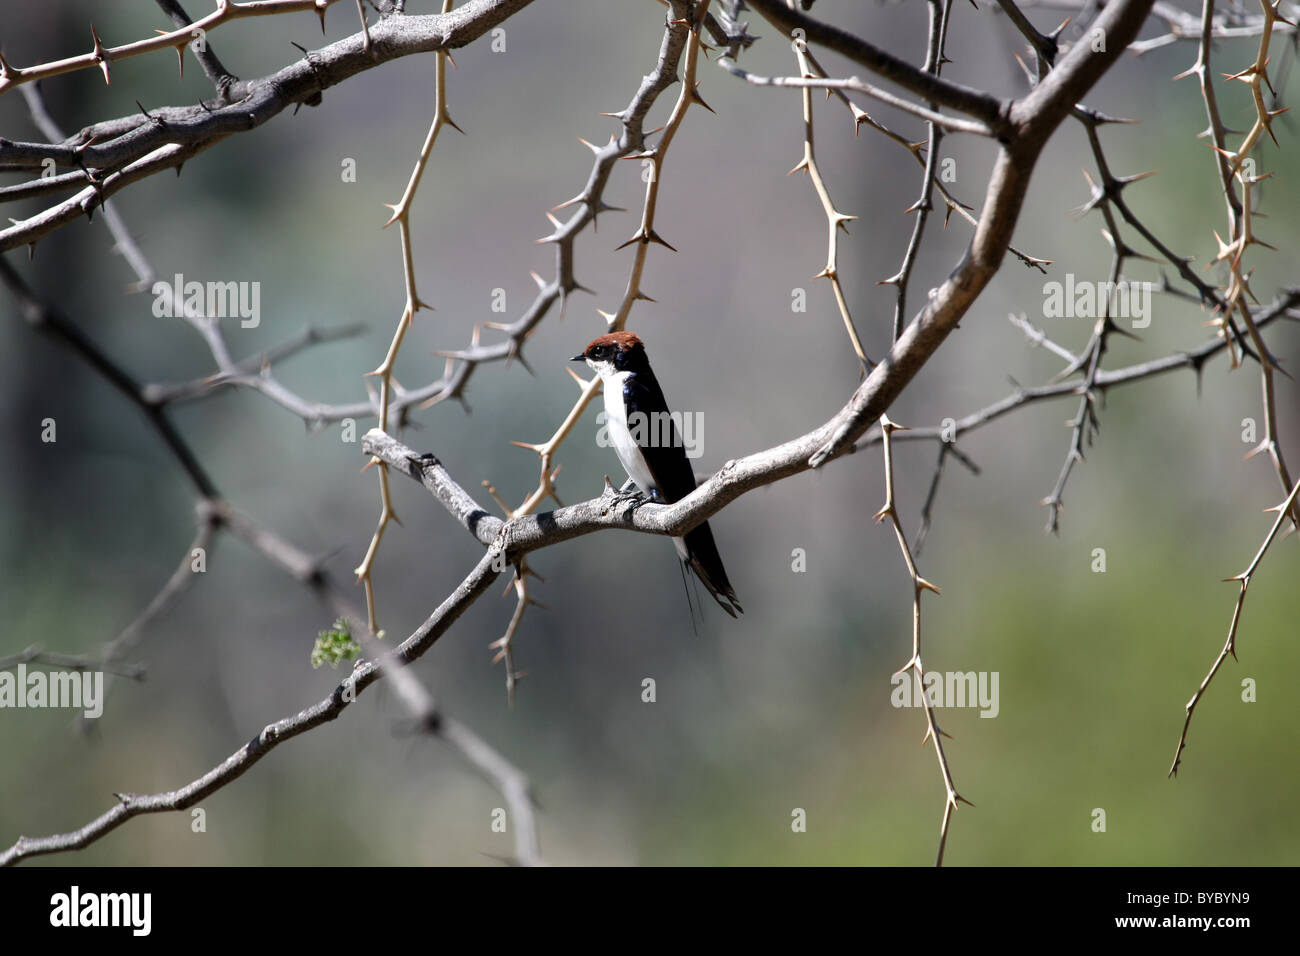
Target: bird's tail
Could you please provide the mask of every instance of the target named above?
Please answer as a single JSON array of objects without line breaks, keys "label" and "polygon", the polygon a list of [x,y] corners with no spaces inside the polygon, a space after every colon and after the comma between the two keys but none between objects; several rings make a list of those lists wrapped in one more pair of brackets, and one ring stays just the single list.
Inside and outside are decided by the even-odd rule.
[{"label": "bird's tail", "polygon": [[686,534],[678,549],[687,565],[725,612],[734,618],[744,611],[728,578],[707,521]]}]

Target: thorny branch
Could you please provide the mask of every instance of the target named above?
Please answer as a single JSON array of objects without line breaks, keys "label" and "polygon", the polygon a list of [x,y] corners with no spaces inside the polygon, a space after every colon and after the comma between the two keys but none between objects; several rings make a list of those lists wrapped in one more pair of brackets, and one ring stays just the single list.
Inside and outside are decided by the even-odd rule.
[{"label": "thorny branch", "polygon": [[[121,188],[166,169],[175,168],[230,135],[254,129],[290,107],[316,103],[323,91],[359,73],[400,57],[464,46],[528,4],[532,0],[472,0],[448,14],[388,17],[369,29],[322,48],[268,76],[245,82],[244,95],[227,104],[219,99],[186,107],[157,107],[114,120],[92,124],[65,141],[53,144],[0,141],[0,169],[42,170],[44,161],[51,158],[58,168],[81,171],[86,179],[62,181],[68,185],[89,182],[72,196],[0,231],[0,252],[30,244],[83,215],[93,216],[94,210]],[[101,50],[105,65],[126,48],[133,55],[176,46],[191,39],[189,30],[118,48]],[[94,54],[24,70],[10,85],[95,64]],[[298,4],[297,9],[311,9],[317,0],[258,0],[243,5],[223,0],[214,17],[226,10],[276,12],[289,8],[275,4]],[[8,88],[0,78],[0,93]],[[196,28],[210,18],[199,18]]]},{"label": "thorny branch", "polygon": [[[171,388],[138,383],[76,327],[71,319],[41,301],[7,261],[0,258],[0,275],[18,300],[30,324],[51,335],[94,368],[143,411],[178,460],[198,492],[198,532],[174,573],[146,608],[118,636],[92,655],[55,654],[32,646],[14,657],[0,659],[0,670],[26,661],[73,669],[95,668],[139,680],[145,669],[121,662],[142,638],[147,627],[173,605],[194,581],[192,555],[209,549],[217,531],[225,529],[315,593],[336,617],[361,622],[361,616],[325,571],[322,560],[307,554],[223,501],[193,453],[168,420],[163,409],[169,402],[196,394],[194,387]],[[383,676],[388,676],[411,714],[416,730],[446,740],[503,796],[510,810],[515,836],[515,861],[523,865],[541,864],[540,841],[526,777],[467,726],[444,716],[423,687],[369,631],[358,634]],[[120,821],[116,808],[75,833],[19,842],[0,856],[0,866],[29,856],[83,846],[115,828]],[[120,251],[136,273],[141,289],[151,286],[154,270],[112,206],[105,206],[106,222]],[[234,368],[217,322],[192,314],[178,301],[175,310],[203,335],[217,361],[227,369]],[[256,359],[267,380],[271,360],[290,356],[309,345],[353,330],[320,333],[310,328],[298,338]],[[57,126],[32,86],[23,89],[37,125],[51,137],[58,137]],[[185,808],[177,791],[143,801],[159,810]],[[213,789],[234,780],[238,773],[224,777]]]},{"label": "thorny branch", "polygon": [[[854,325],[839,274],[838,261],[838,237],[841,230],[847,231],[847,223],[857,218],[838,211],[831,198],[815,156],[812,88],[805,86],[801,94],[804,131],[803,156],[790,172],[806,171],[814,187],[826,216],[828,233],[826,266],[812,278],[826,278],[830,283],[840,315],[864,375],[873,363],[866,354]],[[801,40],[795,40],[792,45],[803,78],[813,78],[812,68],[807,53],[807,45]]]},{"label": "thorny branch", "polygon": [[1240,582],[1239,592],[1232,615],[1225,644],[1207,674],[1185,707],[1186,715],[1173,762],[1169,771],[1169,777],[1176,776],[1187,741],[1188,734],[1195,709],[1219,669],[1230,653],[1236,659],[1236,638],[1241,615],[1250,581],[1286,519],[1289,511],[1297,503],[1297,496],[1300,491],[1300,481],[1297,482],[1284,502],[1275,507],[1266,510],[1277,512],[1277,517],[1260,547],[1245,570],[1226,580]]},{"label": "thorny branch", "polygon": [[[197,21],[178,24],[178,29],[161,33],[157,36],[127,44],[105,47],[95,28],[91,27],[92,49],[89,53],[24,68],[11,65],[0,58],[0,95],[19,85],[66,73],[97,68],[102,72],[106,84],[111,82],[111,64],[132,57],[168,49],[175,49],[183,64],[183,50],[195,37],[195,31],[206,32],[235,19],[312,10],[319,15],[323,31],[325,11],[335,0],[252,0],[242,3],[225,0],[216,0],[216,10]],[[166,3],[163,8],[175,21],[177,14]],[[182,10],[178,13],[188,21]]]},{"label": "thorny branch", "polygon": [[[656,212],[665,159],[689,107],[697,103],[709,109],[697,91],[697,65],[700,52],[702,23],[711,3],[705,0],[692,6],[684,0],[670,0],[671,9],[667,20],[657,73],[646,77],[640,90],[645,91],[647,82],[656,90],[666,87],[675,78],[677,59],[682,57],[682,88],[656,145],[624,156],[646,162],[648,175],[640,223],[632,236],[616,248],[633,247],[633,259],[623,297],[615,314],[600,311],[610,332],[624,329],[636,301],[650,298],[642,289],[641,283],[649,246],[655,244],[677,251],[656,232]],[[538,486],[515,508],[508,507],[502,499],[496,498],[508,520],[531,514],[549,497],[560,503],[554,483],[560,467],[554,465],[555,454],[601,387],[600,379],[594,375],[589,382],[573,375],[582,393],[551,437],[541,444],[513,443],[536,452],[541,462]],[[527,577],[530,572],[522,558],[515,562],[516,609],[502,637],[491,646],[497,653],[495,660],[505,661],[507,696],[512,701],[519,674],[514,665],[513,641],[528,605],[537,603],[530,595]],[[551,217],[555,231],[538,242],[556,242],[578,222],[583,222],[581,212],[565,224]],[[581,202],[590,211],[592,202],[586,192],[560,206]],[[629,119],[626,113],[613,115],[623,121],[626,130]],[[607,151],[619,142],[612,136]],[[602,151],[591,145],[599,157]]]},{"label": "thorny branch", "polygon": [[[419,654],[406,657],[416,636],[422,641],[421,654],[463,610],[452,597],[409,641],[391,654],[363,634],[373,659],[362,662],[328,699],[307,710],[268,726],[260,735],[206,775],[178,790],[147,796],[122,794],[117,805],[76,832],[41,838],[20,837],[12,847],[0,853],[0,866],[15,863],[26,857],[80,848],[102,837],[136,814],[186,809],[237,778],[280,741],[332,719],[368,685],[381,676],[391,676],[420,731],[441,738],[457,749],[506,798],[515,824],[516,862],[531,866],[541,862],[538,835],[525,777],[468,727],[444,715],[419,683],[402,668]],[[161,414],[150,421],[183,464],[199,491],[200,530],[192,547],[208,547],[216,529],[225,528],[312,590],[339,616],[360,621],[360,616],[336,587],[317,559],[303,552],[221,500],[212,485],[199,483],[203,473],[167,425]],[[179,568],[138,619],[96,654],[74,656],[48,653],[32,647],[11,659],[0,659],[0,669],[27,661],[68,668],[96,668],[138,679],[143,669],[118,663],[138,641],[145,626],[170,606],[193,579],[188,549]],[[68,332],[75,328],[65,316],[40,302],[2,258],[0,272],[38,328],[53,330],[59,339],[139,405],[146,390],[136,384],[89,341]]]},{"label": "thorny branch", "polygon": [[957,792],[942,742],[942,737],[947,736],[937,724],[932,703],[925,685],[921,646],[921,597],[926,590],[939,594],[940,588],[920,575],[903,531],[896,503],[891,439],[894,432],[902,428],[882,414],[880,424],[884,454],[884,467],[886,498],[885,505],[874,515],[877,524],[888,517],[895,533],[913,588],[912,621],[912,652],[909,659],[896,675],[911,671],[915,677],[916,691],[922,701],[927,724],[926,734],[922,742],[933,741],[946,793],[935,866],[942,866],[952,813],[961,801],[973,805]]},{"label": "thorny branch", "polygon": [[[433,118],[403,193],[396,204],[389,205],[392,214],[384,227],[398,223],[400,249],[403,265],[405,304],[386,353],[380,365],[369,374],[379,380],[379,421],[382,428],[390,428],[393,393],[393,372],[400,348],[417,312],[421,307],[432,308],[420,299],[417,289],[410,220],[412,204],[441,129],[446,125],[459,129],[451,119],[447,109],[446,86],[447,52],[438,49],[435,53]],[[383,536],[390,522],[398,521],[390,494],[387,468],[379,462],[377,470],[380,495],[380,516],[364,556],[354,572],[364,588],[369,631],[374,635],[383,636],[377,618],[373,573],[374,565]],[[452,0],[443,0],[441,13],[445,15],[451,11]]]},{"label": "thorny branch", "polygon": [[[0,866],[9,865],[30,857],[78,849],[96,841],[140,814],[185,810],[236,780],[280,744],[338,717],[361,693],[382,676],[381,663],[372,659],[359,663],[328,697],[293,715],[265,726],[258,734],[215,767],[179,789],[146,795],[121,793],[115,806],[77,830],[36,839],[21,835],[13,845],[0,853]],[[393,652],[395,665],[405,665],[428,649],[483,592],[497,576],[492,569],[492,554],[488,551],[461,584],[417,630]],[[475,741],[464,726],[446,717],[438,717],[422,729],[433,732],[452,728],[446,738],[463,744]],[[493,761],[482,759],[486,754],[475,753],[484,769],[490,768],[509,781],[511,795],[521,792],[520,782]]]}]

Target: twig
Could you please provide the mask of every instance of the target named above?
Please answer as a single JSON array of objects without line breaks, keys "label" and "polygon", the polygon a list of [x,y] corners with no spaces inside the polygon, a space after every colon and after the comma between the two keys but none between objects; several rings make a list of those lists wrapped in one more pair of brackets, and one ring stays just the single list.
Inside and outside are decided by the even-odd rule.
[{"label": "twig", "polygon": [[1266,510],[1276,511],[1278,515],[1271,528],[1246,570],[1226,580],[1239,582],[1240,586],[1224,646],[1196,691],[1186,705],[1186,717],[1169,773],[1170,777],[1176,776],[1186,744],[1192,718],[1197,705],[1229,653],[1236,659],[1235,644],[1238,627],[1249,583],[1291,509],[1297,503],[1297,495],[1300,491],[1300,481],[1298,481],[1282,504]]},{"label": "twig", "polygon": [[940,588],[920,575],[902,529],[896,504],[891,438],[895,430],[905,430],[882,414],[880,422],[884,459],[886,502],[874,517],[877,524],[888,517],[894,530],[913,589],[912,628],[912,655],[895,675],[910,672],[915,676],[917,691],[923,703],[927,727],[922,744],[932,740],[946,793],[935,867],[942,866],[952,813],[961,801],[974,806],[957,792],[941,740],[947,735],[938,727],[933,706],[924,683],[924,670],[921,653],[921,595],[927,590],[939,594]]},{"label": "twig", "polygon": [[[410,225],[410,213],[413,201],[440,131],[447,125],[457,128],[447,112],[446,89],[446,51],[438,50],[435,54],[434,96],[433,119],[415,162],[404,192],[396,204],[389,205],[392,214],[384,227],[398,223],[400,251],[403,264],[405,303],[385,356],[379,366],[369,374],[379,380],[379,423],[385,430],[392,427],[390,416],[393,393],[392,374],[399,351],[416,313],[421,307],[432,308],[420,299],[417,289]],[[364,588],[369,630],[376,635],[382,634],[377,621],[373,568],[383,536],[390,522],[397,521],[389,489],[387,467],[376,462],[381,504],[380,516],[364,556],[354,573]],[[453,0],[443,0],[441,13],[445,15],[450,12]]]},{"label": "twig", "polygon": [[[864,375],[874,363],[867,355],[852,319],[839,275],[838,262],[838,238],[841,228],[847,233],[847,223],[857,217],[838,212],[832,200],[815,156],[812,89],[805,86],[801,94],[804,132],[802,159],[789,172],[806,171],[815,189],[827,221],[827,251],[826,266],[812,278],[826,278],[830,283],[841,318]],[[813,77],[812,68],[807,56],[805,42],[796,39],[792,45],[803,77]]]}]

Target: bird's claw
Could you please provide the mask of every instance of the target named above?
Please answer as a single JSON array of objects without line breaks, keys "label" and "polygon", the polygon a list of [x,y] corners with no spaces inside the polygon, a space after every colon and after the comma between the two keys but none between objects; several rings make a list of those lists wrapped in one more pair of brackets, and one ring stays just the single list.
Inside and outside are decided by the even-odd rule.
[{"label": "bird's claw", "polygon": [[639,489],[634,488],[630,490],[621,490],[615,491],[612,497],[615,504],[631,504],[635,507],[652,502],[653,498],[642,493]]},{"label": "bird's claw", "polygon": [[607,475],[606,477],[605,486],[605,494],[609,497],[611,505],[631,505],[632,511],[646,503],[654,501],[654,497],[645,495],[635,483],[630,479],[620,488],[615,489]]}]

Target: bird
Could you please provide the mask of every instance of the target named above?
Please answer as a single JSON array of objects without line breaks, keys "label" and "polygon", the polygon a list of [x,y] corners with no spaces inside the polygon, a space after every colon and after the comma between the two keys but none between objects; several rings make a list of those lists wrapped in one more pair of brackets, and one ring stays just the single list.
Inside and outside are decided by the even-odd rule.
[{"label": "bird", "polygon": [[[647,500],[671,505],[696,490],[694,472],[641,339],[632,332],[617,331],[594,338],[572,361],[584,361],[602,380],[607,431],[621,464]],[[690,569],[721,608],[733,618],[743,611],[724,567],[707,521],[672,541],[685,567]]]}]

